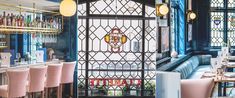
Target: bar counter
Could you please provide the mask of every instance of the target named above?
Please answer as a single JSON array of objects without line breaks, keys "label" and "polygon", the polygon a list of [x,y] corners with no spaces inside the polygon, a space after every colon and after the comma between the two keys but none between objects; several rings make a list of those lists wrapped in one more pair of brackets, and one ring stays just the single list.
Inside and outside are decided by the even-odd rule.
[{"label": "bar counter", "polygon": [[0,67],[0,85],[8,83],[7,82],[6,75],[6,71],[9,69],[26,68],[28,68],[32,66],[40,66],[44,65],[44,66],[49,64],[60,63],[65,61],[63,60],[54,60],[52,61],[42,62],[40,63],[26,64],[27,63],[23,64],[23,63],[15,65],[11,65],[11,67]]}]

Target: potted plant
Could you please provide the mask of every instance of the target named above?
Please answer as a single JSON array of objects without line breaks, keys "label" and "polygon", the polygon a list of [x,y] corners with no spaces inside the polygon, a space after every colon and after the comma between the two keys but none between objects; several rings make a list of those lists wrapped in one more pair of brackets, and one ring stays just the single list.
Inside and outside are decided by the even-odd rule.
[{"label": "potted plant", "polygon": [[145,95],[151,96],[155,96],[155,82],[153,81],[151,81],[145,85],[145,89],[146,91]]},{"label": "potted plant", "polygon": [[102,86],[97,86],[98,91],[100,96],[107,95],[107,90],[106,90],[104,85],[100,85]]},{"label": "potted plant", "polygon": [[78,95],[80,96],[84,96],[85,94],[85,85],[84,85],[81,83],[79,83],[78,86]]},{"label": "potted plant", "polygon": [[129,96],[130,94],[130,86],[126,85],[125,85],[122,90],[123,97],[124,96]]}]

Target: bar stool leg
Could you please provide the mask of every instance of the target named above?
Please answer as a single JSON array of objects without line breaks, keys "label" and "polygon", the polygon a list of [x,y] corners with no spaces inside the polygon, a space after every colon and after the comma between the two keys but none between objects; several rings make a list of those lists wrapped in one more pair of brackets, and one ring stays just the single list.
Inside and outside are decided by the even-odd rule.
[{"label": "bar stool leg", "polygon": [[63,96],[63,85],[61,83],[59,87],[60,89],[60,94],[59,98],[62,98]]},{"label": "bar stool leg", "polygon": [[44,91],[42,91],[41,94],[41,98],[44,98]]},{"label": "bar stool leg", "polygon": [[60,86],[58,86],[57,89],[57,98],[60,98]]},{"label": "bar stool leg", "polygon": [[73,83],[71,83],[70,86],[70,97],[73,97]]}]

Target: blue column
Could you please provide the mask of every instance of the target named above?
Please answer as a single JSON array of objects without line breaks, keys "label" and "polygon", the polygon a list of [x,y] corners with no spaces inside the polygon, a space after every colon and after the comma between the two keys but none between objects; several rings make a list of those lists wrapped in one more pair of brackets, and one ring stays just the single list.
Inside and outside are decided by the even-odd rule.
[{"label": "blue column", "polygon": [[[63,33],[65,35],[60,36],[63,38],[61,39],[66,39],[66,46],[65,44],[66,48],[66,61],[70,62],[71,61],[77,61],[78,53],[77,55],[78,51],[77,44],[78,37],[77,24],[78,20],[77,16],[77,12],[76,11],[75,15],[74,15],[70,17],[64,17],[64,21],[63,28],[64,26]],[[78,79],[77,81],[78,77],[78,66],[77,62],[75,68],[74,72],[74,76],[73,91],[73,98],[78,98],[77,89]],[[78,0],[74,0],[77,2],[78,2]]]},{"label": "blue column", "polygon": [[179,54],[181,55],[185,55],[185,49],[186,51],[185,46],[185,1],[183,0],[179,0],[179,14],[178,12],[179,16],[178,19],[179,17],[179,27],[178,25],[179,31],[179,36],[178,34],[179,38],[178,40],[179,42]]}]

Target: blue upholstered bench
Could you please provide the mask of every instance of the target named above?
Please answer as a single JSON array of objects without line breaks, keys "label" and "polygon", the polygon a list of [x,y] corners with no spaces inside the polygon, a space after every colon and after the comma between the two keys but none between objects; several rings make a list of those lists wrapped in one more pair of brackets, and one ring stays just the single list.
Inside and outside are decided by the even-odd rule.
[{"label": "blue upholstered bench", "polygon": [[211,64],[210,61],[212,56],[210,55],[197,55],[193,56],[181,64],[175,69],[173,71],[181,73],[181,79],[193,79],[191,78],[199,79],[205,71],[210,71]]}]

